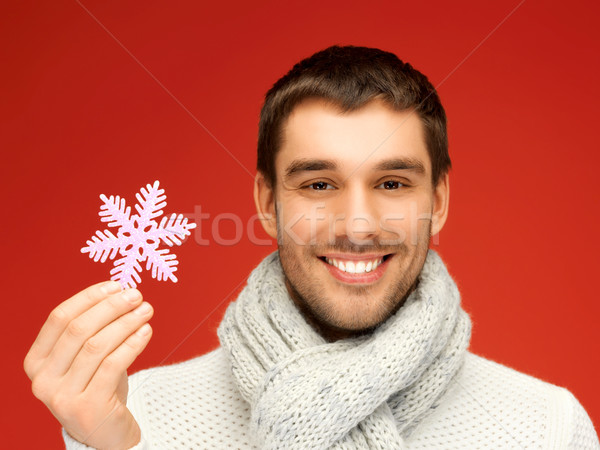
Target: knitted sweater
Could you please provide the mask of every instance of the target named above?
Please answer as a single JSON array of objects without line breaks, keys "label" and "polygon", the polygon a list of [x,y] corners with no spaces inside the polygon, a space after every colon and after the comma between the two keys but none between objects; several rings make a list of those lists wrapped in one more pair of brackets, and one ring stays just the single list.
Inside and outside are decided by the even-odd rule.
[{"label": "knitted sweater", "polygon": [[[424,449],[600,449],[600,444],[591,420],[577,399],[567,390],[535,378],[471,353],[467,352],[465,362],[437,409],[422,421],[406,441],[410,449]],[[226,353],[220,347],[210,353],[181,363],[144,370],[129,377],[129,393],[128,406],[142,429],[142,441],[133,449],[254,449],[249,432],[250,409],[237,390]],[[62,430],[67,449],[85,449],[90,448],[74,440]]]}]

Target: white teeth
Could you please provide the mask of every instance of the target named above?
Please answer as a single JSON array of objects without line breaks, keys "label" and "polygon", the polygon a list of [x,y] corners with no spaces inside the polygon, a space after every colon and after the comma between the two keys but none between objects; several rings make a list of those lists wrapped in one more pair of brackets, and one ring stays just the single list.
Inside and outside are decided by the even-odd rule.
[{"label": "white teeth", "polygon": [[362,273],[364,273],[366,268],[366,264],[363,262],[361,261],[356,264],[355,272],[359,274]]},{"label": "white teeth", "polygon": [[337,260],[333,258],[325,258],[326,262],[344,272],[354,274],[360,274],[367,273],[373,271],[382,263],[383,259],[379,258],[374,260],[366,261],[355,261],[357,262],[349,261],[343,262]]}]

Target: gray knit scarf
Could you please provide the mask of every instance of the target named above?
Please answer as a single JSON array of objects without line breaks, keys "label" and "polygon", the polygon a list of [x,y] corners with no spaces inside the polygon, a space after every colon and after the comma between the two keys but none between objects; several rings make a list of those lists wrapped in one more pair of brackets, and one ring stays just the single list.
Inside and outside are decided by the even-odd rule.
[{"label": "gray knit scarf", "polygon": [[251,273],[247,284],[235,302],[230,304],[218,329],[218,336],[228,355],[238,389],[251,408],[251,433],[258,446],[268,449],[401,449],[406,447],[405,440],[424,417],[435,408],[462,364],[470,340],[471,320],[460,304],[460,295],[443,262],[436,252],[429,250],[417,287],[398,311],[371,334],[329,343],[306,322],[288,294],[277,250],[266,258]]}]

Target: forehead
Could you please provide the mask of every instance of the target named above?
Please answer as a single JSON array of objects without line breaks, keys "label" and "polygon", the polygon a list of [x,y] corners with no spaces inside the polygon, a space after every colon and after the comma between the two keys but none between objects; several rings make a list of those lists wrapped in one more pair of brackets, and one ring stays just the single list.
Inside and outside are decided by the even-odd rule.
[{"label": "forehead", "polygon": [[307,99],[296,106],[289,116],[282,129],[282,143],[276,158],[276,169],[279,180],[288,166],[297,160],[324,159],[336,161],[338,169],[346,171],[367,172],[381,166],[385,160],[403,158],[421,161],[426,173],[430,174],[430,162],[425,142],[422,122],[417,113],[410,110],[396,111],[381,100],[373,100],[357,110],[344,113],[336,106],[329,103],[322,99]]}]

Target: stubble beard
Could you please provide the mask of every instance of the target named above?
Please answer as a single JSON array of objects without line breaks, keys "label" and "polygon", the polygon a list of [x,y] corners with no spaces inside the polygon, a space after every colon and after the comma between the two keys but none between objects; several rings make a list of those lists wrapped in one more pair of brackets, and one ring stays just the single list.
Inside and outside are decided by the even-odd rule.
[{"label": "stubble beard", "polygon": [[[278,238],[279,256],[283,270],[286,286],[292,299],[309,324],[320,334],[330,341],[359,335],[369,334],[398,311],[410,294],[418,284],[418,277],[424,264],[429,245],[431,229],[431,222],[420,227],[416,245],[409,247],[404,241],[394,246],[382,245],[377,241],[364,245],[358,245],[346,240],[333,242],[328,245],[305,245],[304,250],[300,256],[295,255],[292,245],[288,245],[278,229]],[[316,285],[304,268],[312,266],[321,250],[342,252],[365,253],[369,251],[383,251],[394,254],[393,258],[402,260],[403,270],[385,291],[380,300],[369,298],[371,287],[363,285],[343,285],[348,295],[354,298],[361,297],[366,301],[376,302],[371,313],[367,316],[357,311],[344,319],[334,306],[336,302],[327,301],[322,292],[320,286]],[[408,265],[404,264],[407,258],[411,259]]]}]

